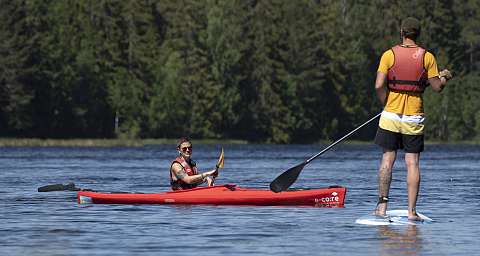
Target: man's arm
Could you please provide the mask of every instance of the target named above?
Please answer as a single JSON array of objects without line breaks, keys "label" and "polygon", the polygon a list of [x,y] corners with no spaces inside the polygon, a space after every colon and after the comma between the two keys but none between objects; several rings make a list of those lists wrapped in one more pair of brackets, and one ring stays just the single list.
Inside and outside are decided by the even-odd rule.
[{"label": "man's arm", "polygon": [[451,72],[449,70],[445,69],[440,72],[438,77],[433,77],[428,79],[429,83],[432,87],[433,90],[437,92],[441,92],[444,88],[448,80],[452,78]]},{"label": "man's arm", "polygon": [[386,78],[386,74],[382,72],[377,72],[376,82],[375,83],[375,87],[378,99],[379,99],[383,106],[384,106],[386,101],[387,95],[387,89],[385,85]]},{"label": "man's arm", "polygon": [[197,184],[202,183],[205,181],[205,177],[208,175],[203,174],[199,174],[190,176],[185,172],[182,166],[178,163],[174,163],[172,167],[172,169],[176,177],[184,182],[188,184]]}]

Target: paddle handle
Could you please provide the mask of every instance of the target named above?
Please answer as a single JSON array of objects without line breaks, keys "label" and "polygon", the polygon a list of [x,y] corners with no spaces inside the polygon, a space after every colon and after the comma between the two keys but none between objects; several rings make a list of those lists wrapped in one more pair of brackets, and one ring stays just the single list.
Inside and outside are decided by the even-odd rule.
[{"label": "paddle handle", "polygon": [[358,130],[370,123],[380,116],[383,113],[381,112],[379,113],[370,119],[353,130],[327,147],[320,152],[305,161],[305,164],[307,164],[327,151],[331,148],[341,142],[354,133]]}]

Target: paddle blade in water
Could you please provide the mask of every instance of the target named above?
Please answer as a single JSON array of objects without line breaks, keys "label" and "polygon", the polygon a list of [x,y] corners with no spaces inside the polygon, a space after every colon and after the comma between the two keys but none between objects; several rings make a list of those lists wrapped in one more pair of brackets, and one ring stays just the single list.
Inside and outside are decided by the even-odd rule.
[{"label": "paddle blade in water", "polygon": [[68,183],[67,185],[61,184],[55,184],[43,186],[38,188],[38,192],[45,192],[62,191],[76,191],[80,189],[76,188],[74,183]]},{"label": "paddle blade in water", "polygon": [[297,179],[300,173],[303,169],[307,162],[304,162],[291,168],[286,171],[279,176],[273,181],[270,184],[270,190],[276,193],[287,190]]},{"label": "paddle blade in water", "polygon": [[217,167],[219,168],[223,168],[224,166],[224,152],[223,147],[222,147],[220,156],[217,163]]}]

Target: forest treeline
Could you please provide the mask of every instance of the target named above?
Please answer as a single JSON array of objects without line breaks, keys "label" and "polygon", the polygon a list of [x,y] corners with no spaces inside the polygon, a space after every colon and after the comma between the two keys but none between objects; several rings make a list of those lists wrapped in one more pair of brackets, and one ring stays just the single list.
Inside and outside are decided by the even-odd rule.
[{"label": "forest treeline", "polygon": [[[382,110],[373,89],[376,71],[381,53],[399,41],[399,24],[404,17],[413,16],[421,20],[423,30],[418,42],[436,55],[439,67],[451,69],[455,77],[440,95],[429,90],[425,93],[427,138],[446,141],[478,139],[480,132],[480,0],[361,1],[351,0],[94,0],[0,0],[0,137],[71,138],[174,138],[184,135],[196,138],[239,139],[250,141],[280,143],[307,142],[337,138]],[[376,127],[371,127],[357,134],[358,139],[372,139]]]}]

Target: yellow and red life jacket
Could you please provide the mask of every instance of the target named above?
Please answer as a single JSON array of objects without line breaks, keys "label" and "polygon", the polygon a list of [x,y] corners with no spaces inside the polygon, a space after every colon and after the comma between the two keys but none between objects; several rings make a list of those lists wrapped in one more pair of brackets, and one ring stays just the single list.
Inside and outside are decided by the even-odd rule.
[{"label": "yellow and red life jacket", "polygon": [[181,155],[174,160],[172,162],[170,169],[170,183],[173,191],[174,190],[178,190],[189,189],[197,187],[198,184],[189,184],[180,179],[174,180],[173,178],[175,175],[172,170],[172,167],[174,163],[179,163],[183,168],[186,174],[189,176],[197,175],[198,171],[195,162],[192,160],[190,160],[190,165]]},{"label": "yellow and red life jacket", "polygon": [[416,92],[423,93],[427,85],[427,73],[424,66],[424,58],[426,51],[425,49],[417,46],[415,47],[408,47],[397,45],[392,48],[394,56],[394,65],[388,70],[387,77],[388,88],[393,91],[408,92]]}]

